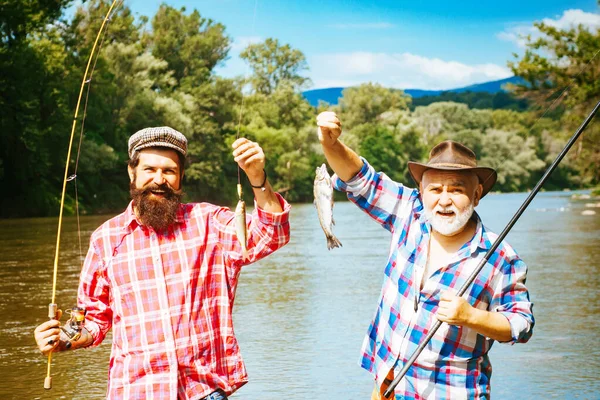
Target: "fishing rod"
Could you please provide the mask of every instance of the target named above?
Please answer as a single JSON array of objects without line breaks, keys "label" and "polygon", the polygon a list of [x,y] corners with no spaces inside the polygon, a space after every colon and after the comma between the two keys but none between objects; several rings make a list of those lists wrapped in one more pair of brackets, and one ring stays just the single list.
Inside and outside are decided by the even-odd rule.
[{"label": "fishing rod", "polygon": [[[530,193],[524,202],[520,207],[492,245],[476,268],[458,291],[457,296],[461,297],[476,278],[500,244],[504,239],[552,173],[594,117],[597,112],[600,108],[600,101],[599,101],[556,158]],[[388,398],[393,392],[395,388],[406,374],[408,370],[433,337],[443,322],[438,320],[411,356],[400,372],[393,380],[384,393],[384,398]]]},{"label": "fishing rod", "polygon": [[[89,73],[95,53],[103,33],[110,19],[111,13],[120,0],[113,0],[106,14],[103,19],[100,29],[98,31],[90,53],[82,80],[74,114],[70,136],[66,160],[59,212],[57,234],[53,270],[52,295],[51,303],[48,306],[48,315],[49,319],[57,319],[58,315],[58,306],[56,302],[56,298],[58,269],[63,215],[67,183],[73,178],[69,178],[69,162],[71,155],[80,106],[86,84],[89,84],[91,79]],[[51,366],[52,364],[52,351],[47,355],[47,373],[44,382],[44,388],[48,390],[52,388]],[[85,111],[83,116],[85,119]]]}]

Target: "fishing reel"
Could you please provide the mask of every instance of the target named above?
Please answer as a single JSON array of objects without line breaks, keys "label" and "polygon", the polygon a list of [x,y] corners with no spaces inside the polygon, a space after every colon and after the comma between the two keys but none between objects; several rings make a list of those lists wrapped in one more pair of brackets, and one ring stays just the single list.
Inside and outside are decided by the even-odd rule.
[{"label": "fishing reel", "polygon": [[66,336],[67,340],[65,340],[65,348],[70,349],[73,342],[77,340],[81,337],[81,333],[84,325],[86,312],[85,308],[77,307],[72,307],[74,308],[64,311],[70,315],[69,320],[60,328],[62,332]]}]

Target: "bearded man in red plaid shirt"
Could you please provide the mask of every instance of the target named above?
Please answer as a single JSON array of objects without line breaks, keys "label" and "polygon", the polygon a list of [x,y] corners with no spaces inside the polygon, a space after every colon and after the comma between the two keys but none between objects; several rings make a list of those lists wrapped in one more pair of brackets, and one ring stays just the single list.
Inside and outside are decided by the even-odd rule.
[{"label": "bearded man in red plaid shirt", "polygon": [[265,154],[259,145],[244,138],[237,139],[232,145],[234,159],[246,174],[254,189],[255,208],[248,220],[247,253],[243,249],[236,235],[235,214],[227,208],[205,203],[181,204],[185,157],[187,152],[187,141],[184,135],[170,127],[144,128],[129,139],[129,172],[132,201],[124,212],[106,222],[92,234],[78,289],[78,306],[87,311],[81,336],[70,343],[57,319],[46,322],[35,328],[35,340],[44,356],[51,352],[99,345],[112,327],[113,334],[107,397],[113,399],[193,399],[222,400],[247,382],[247,375],[232,326],[232,309],[241,266],[260,260],[289,242],[289,204],[271,188],[264,171]]}]

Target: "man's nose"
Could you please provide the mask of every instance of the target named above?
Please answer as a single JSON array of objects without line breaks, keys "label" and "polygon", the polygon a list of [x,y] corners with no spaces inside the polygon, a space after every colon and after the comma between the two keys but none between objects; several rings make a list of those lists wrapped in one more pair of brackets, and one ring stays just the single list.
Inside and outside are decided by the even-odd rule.
[{"label": "man's nose", "polygon": [[156,171],[153,177],[153,183],[157,184],[158,185],[162,185],[165,181],[164,175],[163,175],[162,171],[158,170],[159,171]]},{"label": "man's nose", "polygon": [[448,206],[452,204],[451,199],[449,193],[445,190],[443,190],[438,201],[439,204],[443,206]]}]

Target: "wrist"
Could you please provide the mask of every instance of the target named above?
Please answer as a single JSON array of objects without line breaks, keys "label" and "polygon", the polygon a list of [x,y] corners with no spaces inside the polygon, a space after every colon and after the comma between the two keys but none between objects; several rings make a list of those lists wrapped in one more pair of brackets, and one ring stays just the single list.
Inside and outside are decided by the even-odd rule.
[{"label": "wrist", "polygon": [[476,308],[469,305],[469,310],[467,313],[467,317],[465,321],[465,326],[470,327],[478,326],[482,311]]},{"label": "wrist", "polygon": [[251,186],[256,189],[260,189],[264,191],[267,179],[267,174],[265,170],[263,168],[262,173],[252,177],[248,175],[248,179],[250,183]]},{"label": "wrist", "polygon": [[321,143],[323,147],[332,148],[332,149],[339,146],[341,144],[338,138],[327,141],[325,141],[321,142]]}]

